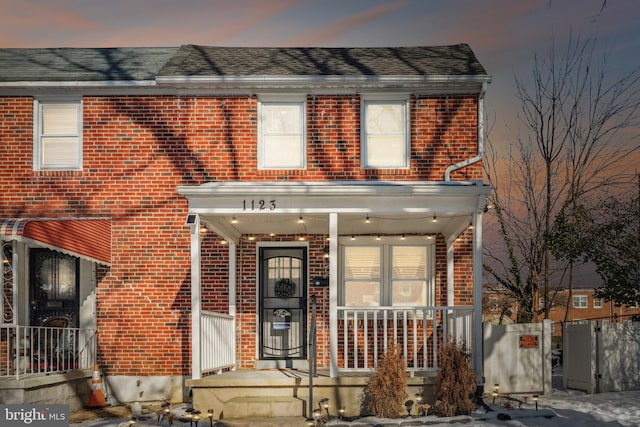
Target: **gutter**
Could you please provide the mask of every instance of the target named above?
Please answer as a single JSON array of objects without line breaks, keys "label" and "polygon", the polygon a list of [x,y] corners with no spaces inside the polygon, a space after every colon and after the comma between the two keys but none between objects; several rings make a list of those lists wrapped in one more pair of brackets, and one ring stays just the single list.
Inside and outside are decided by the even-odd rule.
[{"label": "gutter", "polygon": [[485,133],[484,103],[484,98],[486,90],[486,82],[482,82],[482,88],[479,95],[478,114],[478,143],[477,154],[473,157],[454,164],[447,168],[444,175],[444,181],[450,181],[451,177],[450,176],[452,172],[471,165],[481,160],[484,155]]}]

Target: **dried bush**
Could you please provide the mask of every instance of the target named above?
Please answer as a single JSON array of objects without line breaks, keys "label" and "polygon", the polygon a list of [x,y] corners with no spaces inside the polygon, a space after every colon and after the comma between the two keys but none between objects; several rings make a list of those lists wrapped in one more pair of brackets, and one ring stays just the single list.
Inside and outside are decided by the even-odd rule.
[{"label": "dried bush", "polygon": [[402,356],[400,346],[396,344],[388,348],[386,353],[377,366],[375,374],[368,384],[366,392],[368,395],[368,408],[371,414],[377,417],[386,418],[399,418],[403,412],[404,406],[404,402],[407,396],[406,390],[407,384],[406,364]]},{"label": "dried bush", "polygon": [[470,353],[463,344],[458,345],[454,342],[450,342],[441,348],[438,354],[438,360],[440,368],[436,380],[436,401],[434,410],[437,416],[449,417],[459,415],[469,415],[476,407],[473,399],[476,389],[476,383],[477,375],[471,366],[471,357]]}]

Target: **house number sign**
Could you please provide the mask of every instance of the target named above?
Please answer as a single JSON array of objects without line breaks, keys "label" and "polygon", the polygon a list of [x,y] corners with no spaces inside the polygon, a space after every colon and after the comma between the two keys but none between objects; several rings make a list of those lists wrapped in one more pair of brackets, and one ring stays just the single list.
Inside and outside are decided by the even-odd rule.
[{"label": "house number sign", "polygon": [[245,211],[249,210],[250,211],[258,210],[262,211],[263,210],[267,210],[271,211],[276,209],[276,199],[270,200],[266,200],[262,199],[258,200],[250,199],[252,200],[242,200],[242,210]]}]

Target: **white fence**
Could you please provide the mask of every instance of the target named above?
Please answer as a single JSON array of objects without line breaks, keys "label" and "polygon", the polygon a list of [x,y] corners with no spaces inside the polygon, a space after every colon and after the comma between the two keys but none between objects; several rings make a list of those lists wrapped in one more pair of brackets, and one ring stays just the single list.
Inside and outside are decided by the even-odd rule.
[{"label": "white fence", "polygon": [[564,361],[564,377],[565,387],[585,391],[589,393],[640,390],[640,323],[636,322],[613,323],[606,320],[584,322],[580,324],[566,324],[564,331],[563,357]]},{"label": "white fence", "polygon": [[79,369],[91,369],[96,361],[96,335],[94,329],[88,329],[53,327],[8,326],[0,328],[0,377],[20,379],[30,375],[59,373]]},{"label": "white fence", "polygon": [[501,325],[484,324],[483,332],[484,336],[484,373],[486,387],[494,387],[497,383],[500,393],[526,393],[543,394],[552,391],[551,341],[552,321],[546,320],[541,323]]},{"label": "white fence", "polygon": [[407,370],[411,372],[438,371],[438,349],[450,339],[465,344],[467,349],[473,349],[473,307],[416,307],[406,308],[398,307],[380,308],[363,307],[359,308],[349,307],[338,307],[339,356],[338,365],[340,372],[365,372],[374,370],[380,357],[382,357],[390,345],[399,344],[407,364]]},{"label": "white fence", "polygon": [[235,321],[234,317],[229,315],[218,313],[203,311],[201,315],[201,370],[202,374],[207,374],[219,372],[225,369],[231,369],[235,368],[235,354],[236,350],[235,339]]}]

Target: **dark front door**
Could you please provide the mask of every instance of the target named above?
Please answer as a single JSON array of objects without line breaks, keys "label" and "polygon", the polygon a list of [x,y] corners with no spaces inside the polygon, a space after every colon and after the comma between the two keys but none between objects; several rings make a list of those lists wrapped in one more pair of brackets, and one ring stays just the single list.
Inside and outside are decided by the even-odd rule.
[{"label": "dark front door", "polygon": [[259,253],[260,261],[259,281],[260,291],[260,358],[281,360],[306,359],[307,287],[307,249],[302,247],[279,247],[275,248],[261,248]]},{"label": "dark front door", "polygon": [[79,258],[47,249],[30,249],[30,297],[31,307],[30,320],[32,326],[41,326],[54,319],[66,319],[70,327],[78,327],[78,310]]}]

